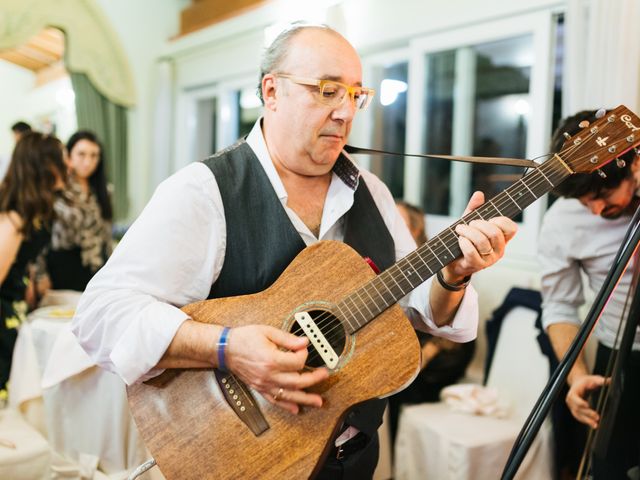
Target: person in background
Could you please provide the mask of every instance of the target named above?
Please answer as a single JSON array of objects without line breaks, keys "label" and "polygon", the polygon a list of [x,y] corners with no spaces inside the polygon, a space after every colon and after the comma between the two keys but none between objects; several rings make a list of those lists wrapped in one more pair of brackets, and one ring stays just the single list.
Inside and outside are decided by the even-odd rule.
[{"label": "person in background", "polygon": [[[14,141],[17,145],[18,140],[25,134],[32,130],[30,125],[23,121],[19,121],[12,125],[11,130],[14,136]],[[0,181],[3,178],[9,165],[10,161],[10,155],[6,156],[6,158],[3,154],[0,158]]]},{"label": "person in background", "polygon": [[113,214],[112,206],[107,187],[103,149],[95,134],[89,131],[78,131],[71,136],[67,144],[69,174],[66,187],[55,202],[54,208],[56,216],[53,224],[51,244],[43,259],[39,259],[40,271],[44,262],[50,284],[39,288],[40,294],[47,288],[83,291],[91,278],[104,264],[112,251],[112,239],[111,230]]},{"label": "person in background", "polygon": [[13,133],[15,142],[17,144],[21,137],[28,133],[32,131],[31,126],[27,123],[23,121],[19,121],[12,125],[11,129]]},{"label": "person in background", "polygon": [[50,240],[50,229],[54,214],[53,207],[56,190],[63,188],[66,171],[63,156],[63,146],[57,138],[33,132],[24,135],[17,143],[6,175],[0,184],[0,398],[6,399],[7,395],[6,385],[9,375],[13,350],[17,335],[17,328],[25,320],[27,307],[24,300],[27,264],[33,261]]},{"label": "person in background", "polygon": [[[464,343],[458,343],[422,332],[416,331],[421,344],[422,356],[421,371],[413,382],[404,390],[394,395],[389,398],[389,418],[391,439],[393,444],[397,430],[400,411],[403,404],[413,404],[438,401],[441,390],[446,386],[456,383],[463,377],[475,351],[475,340]],[[425,213],[419,208],[406,202],[399,200],[395,202],[401,215],[408,227],[418,247],[426,243],[427,239],[425,224]]]},{"label": "person in background", "polygon": [[[555,190],[560,197],[549,209],[544,216],[540,234],[538,257],[541,265],[542,321],[558,359],[563,358],[580,327],[579,307],[585,303],[583,278],[594,293],[600,290],[626,233],[631,217],[640,203],[637,195],[640,184],[640,160],[637,150],[632,150],[601,168],[607,178],[602,178],[597,172],[572,175]],[[609,301],[593,332],[598,344],[594,370],[590,372],[582,355],[577,360],[566,379],[569,387],[565,402],[575,419],[593,429],[599,428],[601,418],[589,403],[589,394],[602,386],[609,357],[616,348],[615,339],[624,311],[626,296],[631,284],[632,269],[628,268]],[[593,479],[627,478],[627,471],[640,461],[640,354],[640,328],[635,334],[624,393],[615,420],[607,458],[593,457]],[[565,424],[553,426],[557,433],[556,443],[561,447],[559,463],[564,470],[561,474],[571,476],[576,474],[586,437],[584,429],[571,420]],[[580,121],[594,122],[596,111],[582,111],[562,121],[552,138],[552,152],[559,152],[565,140],[563,133],[572,135],[580,130]]]}]

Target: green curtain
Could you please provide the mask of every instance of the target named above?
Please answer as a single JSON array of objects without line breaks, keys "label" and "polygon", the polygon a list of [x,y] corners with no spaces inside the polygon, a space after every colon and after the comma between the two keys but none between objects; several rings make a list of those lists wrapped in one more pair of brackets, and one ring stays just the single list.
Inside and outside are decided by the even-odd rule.
[{"label": "green curtain", "polygon": [[115,221],[127,219],[129,205],[128,192],[127,157],[127,109],[110,101],[96,89],[85,73],[74,73],[70,73],[75,96],[76,110],[78,125],[78,129],[92,130],[103,144],[106,170],[108,180],[113,186],[113,200]]}]

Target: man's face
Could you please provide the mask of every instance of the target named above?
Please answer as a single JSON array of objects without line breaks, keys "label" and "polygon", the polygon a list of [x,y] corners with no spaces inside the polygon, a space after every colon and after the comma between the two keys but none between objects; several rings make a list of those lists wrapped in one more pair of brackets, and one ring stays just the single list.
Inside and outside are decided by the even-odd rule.
[{"label": "man's face", "polygon": [[[339,106],[329,106],[319,101],[319,90],[317,86],[299,84],[288,78],[267,75],[263,81],[263,93],[266,89],[265,102],[265,128],[270,130],[267,134],[269,150],[276,163],[280,163],[287,169],[299,174],[312,176],[325,174],[330,171],[347,141],[356,108],[349,95]],[[312,79],[329,79],[351,86],[361,86],[361,66],[359,58],[352,46],[344,38],[332,33],[315,29],[301,31],[291,39],[287,54],[277,73]]]},{"label": "man's face", "polygon": [[588,194],[578,198],[580,202],[588,208],[594,214],[599,215],[606,219],[615,219],[626,213],[633,213],[638,204],[638,198],[634,195],[637,187],[635,179],[629,178],[622,181],[622,183],[615,189],[604,191],[597,197],[593,194]]}]

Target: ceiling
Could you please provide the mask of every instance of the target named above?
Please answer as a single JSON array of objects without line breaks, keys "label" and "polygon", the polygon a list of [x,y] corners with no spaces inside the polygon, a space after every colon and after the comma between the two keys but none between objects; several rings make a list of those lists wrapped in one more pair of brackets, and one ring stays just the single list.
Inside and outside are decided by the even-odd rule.
[{"label": "ceiling", "polygon": [[0,59],[10,62],[19,66],[37,73],[50,67],[60,64],[64,53],[64,35],[60,30],[53,28],[46,28],[37,35],[24,44],[12,49],[0,50]]}]

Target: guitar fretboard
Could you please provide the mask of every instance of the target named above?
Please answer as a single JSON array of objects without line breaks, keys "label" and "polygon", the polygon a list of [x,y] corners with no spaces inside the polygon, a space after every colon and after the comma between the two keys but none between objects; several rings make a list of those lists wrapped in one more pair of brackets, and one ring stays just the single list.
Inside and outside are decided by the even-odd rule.
[{"label": "guitar fretboard", "polygon": [[486,220],[499,216],[514,217],[532,203],[558,185],[572,173],[558,156],[554,156],[475,210],[465,216],[392,266],[338,303],[337,307],[350,333],[355,332],[444,267],[462,255],[455,227],[459,224],[479,219]]}]

